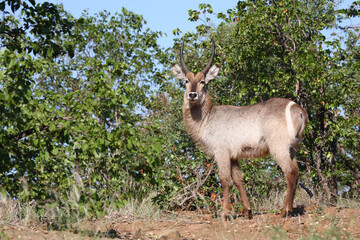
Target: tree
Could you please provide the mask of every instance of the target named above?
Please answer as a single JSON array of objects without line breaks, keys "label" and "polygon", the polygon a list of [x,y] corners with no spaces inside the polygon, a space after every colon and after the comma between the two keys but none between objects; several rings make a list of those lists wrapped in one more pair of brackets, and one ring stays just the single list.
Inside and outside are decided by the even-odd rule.
[{"label": "tree", "polygon": [[[29,1],[31,5],[24,1],[9,1],[0,2],[0,7],[4,14],[1,24],[1,49],[0,54],[1,70],[0,101],[1,127],[0,132],[1,138],[0,143],[1,173],[1,184],[11,196],[16,196],[20,190],[21,182],[26,182],[22,177],[28,174],[28,170],[34,168],[34,156],[39,155],[39,151],[30,146],[33,144],[38,146],[38,140],[29,139],[29,135],[35,135],[39,132],[48,130],[50,126],[45,124],[44,119],[48,121],[56,115],[45,117],[48,106],[40,99],[34,96],[34,76],[41,73],[50,63],[53,57],[67,52],[64,47],[57,44],[60,33],[66,35],[70,33],[73,24],[59,8],[52,4],[46,3],[36,5],[34,1]],[[22,22],[6,10],[7,3],[14,14],[21,8]]]},{"label": "tree", "polygon": [[[146,22],[142,17],[124,9],[114,16],[105,11],[90,17],[86,12],[80,19],[75,19],[59,6],[48,3],[36,4],[32,0],[30,5],[22,1],[7,1],[0,5],[6,16],[3,20],[4,39],[0,56],[1,64],[1,125],[0,132],[1,170],[0,174],[1,190],[12,197],[20,197],[26,201],[37,200],[39,204],[60,201],[75,195],[76,206],[71,206],[71,210],[101,214],[105,206],[122,206],[129,198],[140,198],[150,191],[145,187],[146,183],[155,182],[152,172],[162,162],[158,155],[161,150],[162,136],[149,134],[149,126],[145,125],[145,106],[151,91],[150,87],[160,76],[156,63],[158,55],[160,60],[163,54],[156,42],[161,33],[143,29]],[[6,11],[3,4],[8,4],[15,10],[22,10],[19,19]],[[156,132],[156,126],[152,125],[151,129]]]}]

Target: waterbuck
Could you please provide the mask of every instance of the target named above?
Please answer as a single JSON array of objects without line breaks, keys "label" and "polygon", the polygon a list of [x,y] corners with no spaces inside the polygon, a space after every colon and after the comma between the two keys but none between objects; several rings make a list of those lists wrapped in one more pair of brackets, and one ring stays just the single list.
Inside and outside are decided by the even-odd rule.
[{"label": "waterbuck", "polygon": [[295,156],[297,146],[303,132],[308,119],[306,111],[294,102],[288,99],[280,98],[274,98],[249,106],[233,106],[225,105],[213,106],[207,87],[208,82],[217,76],[220,68],[216,65],[211,66],[215,56],[215,45],[213,40],[210,60],[202,71],[195,74],[188,69],[184,61],[183,53],[184,41],[181,46],[180,57],[181,68],[178,64],[172,64],[172,71],[175,77],[184,81],[186,89],[184,96],[183,115],[187,131],[197,144],[201,146],[208,156],[214,158],[219,168],[219,175],[223,192],[223,207],[222,218],[227,219],[230,215],[230,205],[229,190],[231,178],[239,190],[244,208],[245,217],[251,219],[252,213],[250,204],[244,188],[243,175],[238,162],[239,158],[259,158],[271,154],[284,173],[287,184],[287,192],[281,216],[292,216],[294,197],[298,180],[299,172]]}]

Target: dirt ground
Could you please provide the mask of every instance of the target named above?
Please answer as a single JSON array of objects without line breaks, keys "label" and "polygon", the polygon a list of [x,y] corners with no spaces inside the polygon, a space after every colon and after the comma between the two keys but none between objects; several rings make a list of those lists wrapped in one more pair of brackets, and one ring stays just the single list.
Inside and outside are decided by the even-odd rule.
[{"label": "dirt ground", "polygon": [[70,239],[156,239],[167,240],[194,239],[198,240],[213,239],[360,239],[360,209],[351,209],[331,207],[321,208],[313,209],[313,210],[298,208],[300,215],[288,218],[282,218],[275,213],[255,213],[253,220],[247,220],[242,216],[237,216],[231,221],[224,222],[218,217],[207,214],[192,212],[169,213],[161,220],[149,220],[145,221],[130,219],[120,216],[116,216],[112,218],[103,218],[98,220],[79,223],[66,230],[60,231],[48,230],[46,226],[39,225],[28,228],[24,228],[17,226],[0,226],[0,239]]}]

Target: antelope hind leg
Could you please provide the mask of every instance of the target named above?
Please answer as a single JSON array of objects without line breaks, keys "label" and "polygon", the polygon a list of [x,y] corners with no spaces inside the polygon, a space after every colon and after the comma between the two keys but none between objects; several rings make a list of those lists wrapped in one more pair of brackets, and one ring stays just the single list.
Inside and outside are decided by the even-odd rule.
[{"label": "antelope hind leg", "polygon": [[284,217],[288,216],[292,216],[293,212],[293,203],[297,185],[299,174],[298,166],[297,165],[296,160],[297,159],[293,158],[290,165],[290,169],[283,170],[286,179],[287,185],[287,189],[286,198],[284,203],[284,207],[281,213],[281,216]]}]

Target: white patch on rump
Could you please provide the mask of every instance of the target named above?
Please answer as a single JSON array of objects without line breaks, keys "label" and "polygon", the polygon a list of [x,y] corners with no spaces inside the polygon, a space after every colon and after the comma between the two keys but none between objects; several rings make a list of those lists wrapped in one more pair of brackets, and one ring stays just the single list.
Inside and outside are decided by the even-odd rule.
[{"label": "white patch on rump", "polygon": [[288,103],[285,110],[286,119],[288,132],[290,137],[292,138],[290,139],[296,140],[296,135],[295,130],[293,125],[291,116],[291,112],[290,110],[292,105],[296,103],[292,101]]}]

